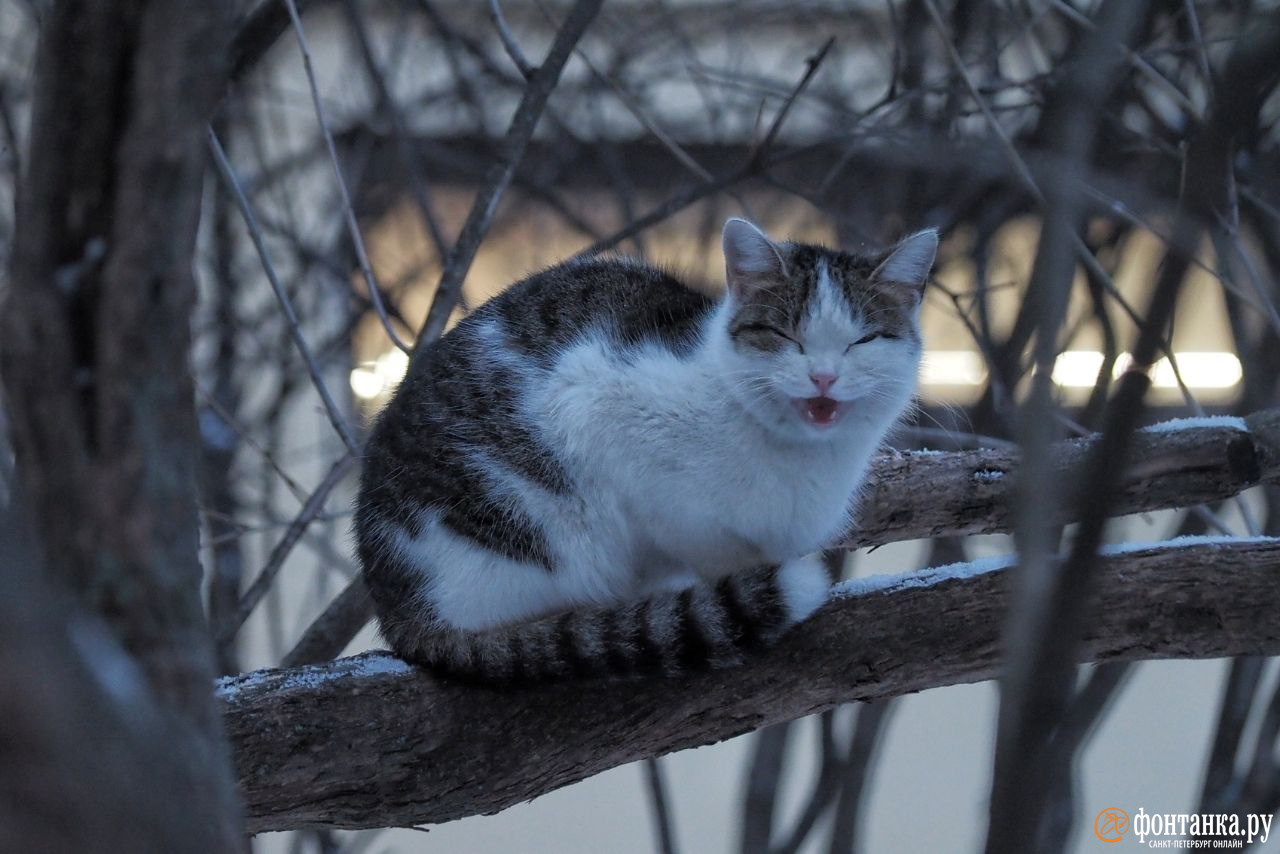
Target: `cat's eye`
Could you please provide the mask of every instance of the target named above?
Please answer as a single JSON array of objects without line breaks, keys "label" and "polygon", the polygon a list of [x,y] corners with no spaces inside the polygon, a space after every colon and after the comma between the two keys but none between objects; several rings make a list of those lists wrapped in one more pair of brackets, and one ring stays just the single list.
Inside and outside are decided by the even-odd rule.
[{"label": "cat's eye", "polygon": [[856,346],[868,343],[880,337],[890,337],[879,332],[870,332],[851,344],[846,348],[846,352]]},{"label": "cat's eye", "polygon": [[747,323],[737,328],[739,332],[752,332],[768,334],[781,338],[794,344],[803,352],[803,346],[794,338],[780,329],[771,325],[764,323]]}]

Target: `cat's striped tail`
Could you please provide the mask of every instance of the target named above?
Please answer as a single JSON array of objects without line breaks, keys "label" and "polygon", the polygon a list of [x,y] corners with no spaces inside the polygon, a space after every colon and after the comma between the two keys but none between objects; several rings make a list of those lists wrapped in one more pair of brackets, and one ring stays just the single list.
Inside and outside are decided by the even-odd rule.
[{"label": "cat's striped tail", "polygon": [[523,623],[515,623],[482,631],[434,630],[401,633],[388,639],[398,655],[460,680],[490,684],[526,684],[575,678],[658,673],[673,675],[709,667],[724,667],[739,664],[747,653],[773,645],[789,628],[807,618],[827,600],[831,581],[820,557],[812,556],[735,574],[606,609],[578,610]]}]

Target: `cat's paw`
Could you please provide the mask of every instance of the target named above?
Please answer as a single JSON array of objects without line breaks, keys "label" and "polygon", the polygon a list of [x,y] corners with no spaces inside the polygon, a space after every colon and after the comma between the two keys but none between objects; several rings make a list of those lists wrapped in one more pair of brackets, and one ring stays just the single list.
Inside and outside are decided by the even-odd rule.
[{"label": "cat's paw", "polygon": [[787,615],[788,623],[792,625],[804,621],[829,600],[831,584],[827,569],[817,554],[787,561],[779,568],[777,577]]}]

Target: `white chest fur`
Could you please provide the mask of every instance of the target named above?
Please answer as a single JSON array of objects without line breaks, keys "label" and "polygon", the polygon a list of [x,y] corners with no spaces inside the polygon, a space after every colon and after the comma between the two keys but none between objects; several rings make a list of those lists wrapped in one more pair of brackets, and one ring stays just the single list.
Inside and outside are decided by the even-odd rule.
[{"label": "white chest fur", "polygon": [[552,372],[539,380],[526,399],[532,422],[543,425],[549,445],[558,449],[578,486],[577,500],[590,509],[579,517],[584,526],[609,530],[582,530],[560,541],[569,547],[561,557],[574,564],[574,543],[608,537],[627,545],[613,556],[629,562],[631,572],[647,576],[686,572],[716,574],[763,562],[777,562],[821,548],[844,527],[868,460],[888,425],[850,423],[838,438],[824,442],[783,442],[761,427],[727,391],[714,359],[705,354],[681,358],[657,347],[619,357],[604,341],[587,340],[563,354]]}]

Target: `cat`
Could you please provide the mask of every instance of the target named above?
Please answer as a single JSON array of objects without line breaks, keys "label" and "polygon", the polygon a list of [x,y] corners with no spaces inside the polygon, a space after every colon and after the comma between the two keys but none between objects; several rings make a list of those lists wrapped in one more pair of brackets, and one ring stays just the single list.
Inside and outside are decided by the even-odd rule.
[{"label": "cat", "polygon": [[920,303],[939,240],[934,230],[918,231],[887,252],[865,255],[773,240],[747,221],[734,218],[722,229],[727,289],[719,300],[690,288],[668,273],[633,260],[592,258],[567,262],[521,280],[471,314],[420,356],[370,430],[354,521],[358,552],[384,637],[399,656],[461,680],[501,685],[614,674],[667,673],[738,664],[750,650],[768,646],[827,601],[831,577],[815,552],[846,530],[871,456],[913,400],[921,351]]}]

